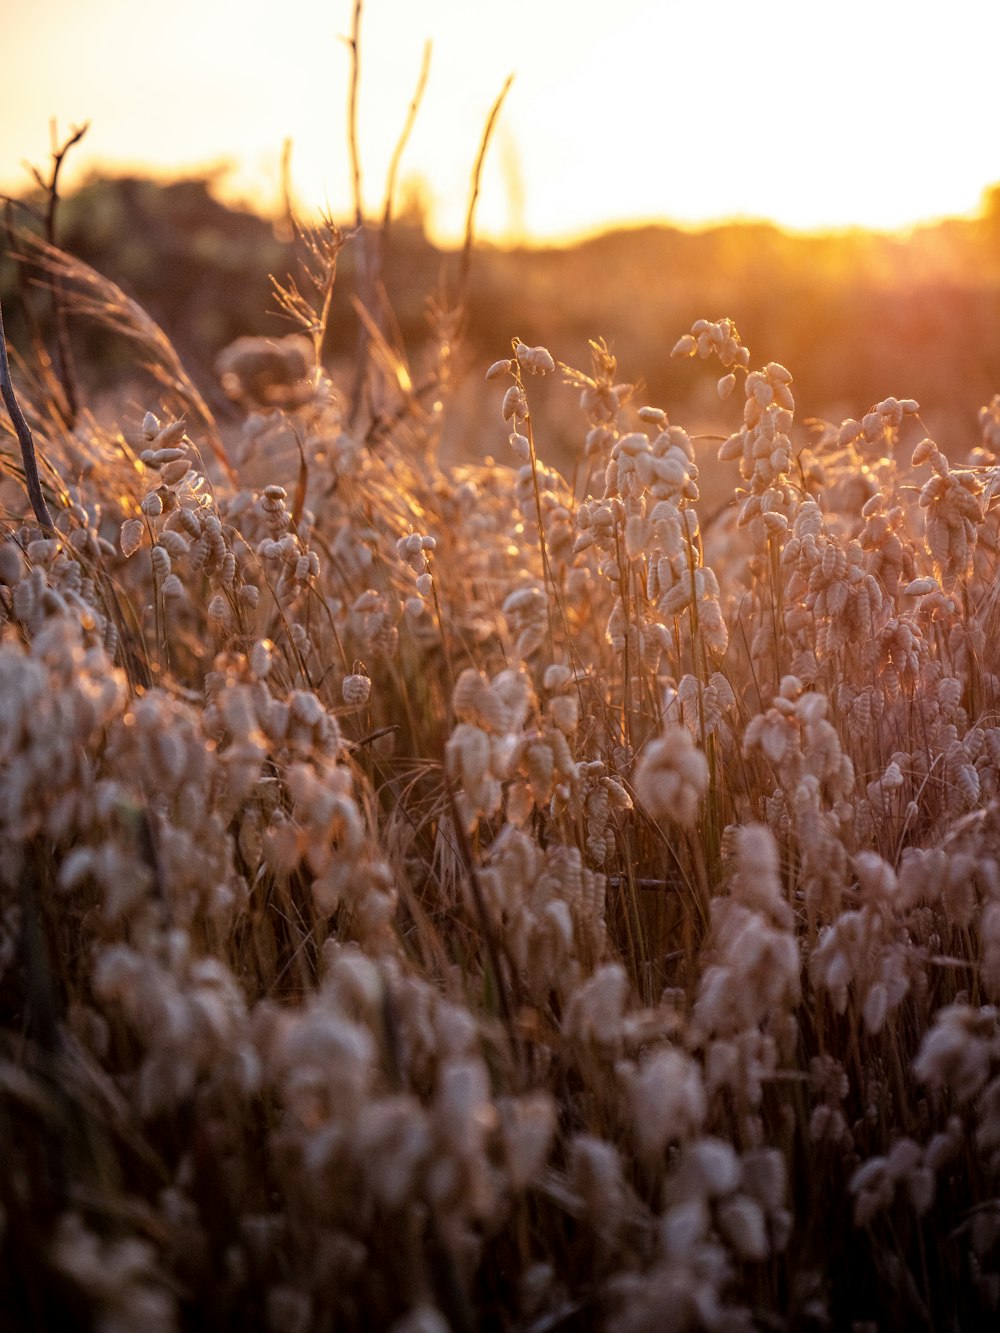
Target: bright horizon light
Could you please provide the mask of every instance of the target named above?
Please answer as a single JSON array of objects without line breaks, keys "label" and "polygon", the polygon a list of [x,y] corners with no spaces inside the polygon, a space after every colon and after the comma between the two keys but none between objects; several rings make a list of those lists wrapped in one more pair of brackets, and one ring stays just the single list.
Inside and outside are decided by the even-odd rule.
[{"label": "bright horizon light", "polygon": [[[807,0],[776,0],[758,9],[730,0],[699,6],[688,0],[513,0],[490,6],[475,0],[367,0],[362,16],[359,127],[366,212],[380,214],[387,167],[416,84],[425,39],[434,43],[429,84],[399,175],[403,184],[419,180],[436,240],[454,244],[462,236],[473,164],[490,107],[509,73],[515,75],[483,172],[476,235],[499,242],[562,240],[617,225],[656,222],[696,225],[735,218],[765,219],[798,231],[859,226],[890,230],[943,216],[975,213],[986,188],[1000,177],[1000,146],[987,130],[994,117],[992,84],[979,57],[1000,39],[1000,8],[955,0],[944,11],[936,0],[844,0],[829,9]],[[282,143],[291,138],[293,195],[302,212],[352,215],[346,128],[351,0],[288,0],[280,7],[249,0],[239,6],[192,0],[146,9],[126,0],[36,0],[6,16],[5,112],[0,121],[0,190],[21,194],[30,182],[23,160],[46,166],[51,117],[62,135],[88,119],[92,128],[67,162],[67,187],[92,171],[192,176],[228,163],[219,192],[270,212],[279,208]]]}]

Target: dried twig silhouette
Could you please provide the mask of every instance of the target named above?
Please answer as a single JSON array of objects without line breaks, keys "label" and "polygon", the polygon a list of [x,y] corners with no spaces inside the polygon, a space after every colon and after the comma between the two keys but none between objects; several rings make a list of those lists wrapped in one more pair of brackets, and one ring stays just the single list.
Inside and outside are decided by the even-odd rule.
[{"label": "dried twig silhouette", "polygon": [[475,213],[478,201],[482,169],[489,144],[503,103],[512,84],[514,76],[510,74],[492,107],[485,126],[473,173],[472,186],[466,220],[465,233],[459,273],[455,305],[460,309],[464,308],[467,292],[474,234]]},{"label": "dried twig silhouette", "polygon": [[[51,283],[55,368],[66,403],[66,424],[71,427],[79,416],[80,402],[76,371],[66,321],[66,303],[61,281],[56,276]],[[72,127],[69,135],[61,145],[58,140],[56,124],[54,119],[50,127],[52,144],[50,172],[47,179],[36,166],[28,164],[28,169],[46,197],[44,224],[45,239],[51,246],[58,246],[57,213],[60,202],[59,179],[65,160],[70,150],[81,141],[89,128],[89,122]]]},{"label": "dried twig silhouette", "polygon": [[1,306],[0,307],[0,392],[18,438],[22,454],[27,492],[40,527],[49,532],[55,532],[55,527],[42,491],[32,435],[16,398],[11,380]]}]

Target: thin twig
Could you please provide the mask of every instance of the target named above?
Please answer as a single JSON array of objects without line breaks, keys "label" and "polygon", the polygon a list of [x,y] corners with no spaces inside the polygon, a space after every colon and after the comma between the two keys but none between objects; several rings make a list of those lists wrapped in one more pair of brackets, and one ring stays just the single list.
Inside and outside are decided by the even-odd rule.
[{"label": "thin twig", "polygon": [[56,124],[53,119],[50,126],[52,149],[52,168],[49,180],[45,180],[38,169],[29,163],[28,169],[37,183],[47,196],[45,223],[46,236],[51,244],[55,244],[56,224],[56,215],[59,201],[58,180],[65,159],[70,149],[81,140],[89,128],[89,122],[72,129],[68,138],[61,146],[57,146],[56,131]]},{"label": "thin twig", "polygon": [[10,374],[1,306],[0,304],[0,393],[15,429],[21,447],[27,492],[39,524],[46,532],[55,533],[55,527],[42,492],[34,446],[30,430],[15,396]]},{"label": "thin twig", "polygon": [[349,741],[345,743],[349,749],[356,750],[371,744],[387,735],[398,733],[402,728],[397,724],[393,724],[378,729],[353,742]]},{"label": "thin twig", "polygon": [[283,243],[290,244],[294,239],[296,234],[291,172],[291,164],[293,148],[293,141],[291,137],[286,137],[283,142],[280,171],[282,199],[282,217],[276,221],[274,229],[276,238]]},{"label": "thin twig", "polygon": [[[75,367],[67,328],[65,295],[61,279],[55,274],[51,285],[56,371],[65,398],[68,415],[66,424],[71,428],[79,415],[79,397]],[[71,129],[70,135],[60,147],[57,138],[56,121],[51,122],[52,160],[51,174],[45,181],[36,167],[28,167],[39,186],[46,192],[45,237],[50,246],[57,247],[59,243],[56,222],[59,203],[59,176],[69,150],[82,140],[89,127],[89,122]]]},{"label": "thin twig", "polygon": [[[360,158],[357,134],[357,111],[360,63],[360,25],[362,10],[362,0],[355,0],[350,38],[346,39],[351,57],[351,69],[348,111],[348,138],[358,252],[357,275],[357,286],[367,306],[371,304],[370,296],[371,267],[364,225]],[[348,422],[353,427],[359,418],[364,403],[368,364],[368,331],[363,325],[358,328],[357,361]]]},{"label": "thin twig", "polygon": [[[394,316],[385,285],[385,273],[397,178],[403,154],[410,137],[428,82],[432,48],[431,41],[426,41],[424,48],[420,71],[404,124],[394,149],[388,169],[381,227],[371,257],[370,294],[375,298],[372,314],[380,337],[384,336],[387,325],[394,322]],[[373,421],[380,413],[381,403],[375,403],[373,394],[372,409]],[[403,341],[401,336],[398,341],[401,360],[403,356]]]},{"label": "thin twig", "polygon": [[418,111],[424,95],[429,75],[432,49],[432,45],[429,40],[424,47],[422,62],[417,84],[404,125],[394,150],[387,175],[386,187],[380,243],[382,262],[384,260],[391,220],[396,181],[402,156],[413,129]]},{"label": "thin twig", "polygon": [[488,116],[473,173],[472,187],[466,221],[464,242],[458,280],[456,303],[459,308],[463,307],[466,300],[474,232],[475,213],[479,195],[481,175],[486,153],[503,103],[512,84],[514,75],[510,74],[507,79]]},{"label": "thin twig", "polygon": [[348,136],[352,178],[352,188],[355,216],[355,224],[359,229],[363,224],[363,210],[361,190],[361,175],[360,160],[357,137],[357,109],[360,55],[360,23],[362,8],[362,0],[355,0],[350,38],[346,39],[351,53],[351,76],[349,94],[348,125]]},{"label": "thin twig", "polygon": [[304,253],[299,262],[304,292],[292,274],[282,284],[272,274],[271,281],[273,294],[281,315],[302,330],[312,340],[315,366],[318,375],[322,364],[322,348],[325,340],[337,270],[338,256],[346,241],[345,233],[325,214],[316,227],[301,227],[293,222]]},{"label": "thin twig", "polygon": [[34,210],[19,201],[7,198],[5,202],[4,223],[9,253],[17,261],[15,268],[20,312],[27,326],[34,371],[45,395],[52,404],[64,422],[69,420],[70,409],[66,401],[64,388],[57,374],[43,337],[41,328],[33,300],[33,293],[28,280],[28,265],[18,260],[17,232],[13,219],[14,206],[23,208],[40,226],[41,220]]}]

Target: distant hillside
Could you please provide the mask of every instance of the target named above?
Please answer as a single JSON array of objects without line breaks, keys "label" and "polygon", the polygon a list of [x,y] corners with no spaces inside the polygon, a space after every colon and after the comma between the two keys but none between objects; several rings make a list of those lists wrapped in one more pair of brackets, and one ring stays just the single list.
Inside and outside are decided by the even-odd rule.
[{"label": "distant hillside", "polygon": [[[604,336],[618,355],[624,378],[646,380],[649,399],[672,410],[701,411],[708,426],[720,410],[709,392],[712,380],[668,359],[673,341],[697,317],[731,315],[755,356],[782,361],[794,372],[799,406],[806,415],[855,415],[888,393],[918,398],[931,429],[970,438],[977,408],[1000,388],[1000,193],[997,189],[983,218],[924,227],[905,238],[860,232],[826,236],[787,235],[769,225],[728,225],[694,233],[666,227],[613,232],[567,249],[479,250],[472,268],[466,332],[468,361],[485,363],[503,353],[512,335],[547,344],[560,359],[586,365],[588,338]],[[123,286],[161,323],[204,386],[218,350],[241,333],[284,333],[270,295],[269,274],[283,277],[295,264],[293,245],[277,238],[271,222],[218,203],[205,179],[164,185],[127,178],[92,181],[61,205],[62,244]],[[439,296],[443,274],[454,278],[457,257],[434,250],[418,226],[397,224],[390,238],[384,278],[400,337],[413,352],[427,334],[427,299]],[[130,351],[90,329],[77,329],[76,342],[87,375],[100,386],[111,387],[130,365]],[[349,299],[355,284],[356,247],[345,249],[331,326],[330,357],[351,354],[356,325]],[[21,304],[12,263],[0,265],[0,288],[14,345],[22,338]]]},{"label": "distant hillside", "polygon": [[645,375],[652,398],[669,406],[691,394],[691,367],[668,360],[675,337],[699,317],[732,316],[755,355],[781,361],[794,371],[800,408],[816,414],[857,413],[888,393],[918,398],[928,416],[968,428],[979,406],[1000,388],[1000,191],[994,211],[980,221],[954,221],[919,229],[905,239],[860,231],[828,236],[789,235],[766,225],[723,226],[696,233],[660,227],[610,233],[565,252],[491,253],[476,282],[471,323],[476,330],[502,310],[526,339],[534,341],[553,327],[578,346],[597,331],[608,337],[627,371]]}]

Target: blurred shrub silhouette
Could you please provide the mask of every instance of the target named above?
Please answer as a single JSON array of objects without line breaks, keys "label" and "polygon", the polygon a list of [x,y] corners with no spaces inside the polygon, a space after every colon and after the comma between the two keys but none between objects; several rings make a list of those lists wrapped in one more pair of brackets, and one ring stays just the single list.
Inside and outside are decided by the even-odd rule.
[{"label": "blurred shrub silhouette", "polygon": [[[856,231],[817,236],[791,235],[767,224],[730,224],[695,232],[657,226],[609,233],[567,247],[509,251],[480,246],[469,285],[466,333],[470,360],[490,355],[510,328],[558,343],[582,361],[594,330],[602,331],[621,360],[643,375],[651,396],[712,430],[720,419],[717,402],[698,399],[667,354],[667,333],[707,310],[726,308],[748,339],[796,366],[800,398],[808,414],[830,418],[862,412],[887,391],[919,397],[928,423],[947,445],[948,433],[968,429],[1000,378],[1000,186],[987,195],[980,218],[950,220],[899,236]],[[160,184],[144,178],[92,179],[62,204],[60,238],[64,247],[119,283],[161,324],[185,360],[206,372],[222,348],[242,335],[280,337],[289,331],[268,301],[269,274],[281,278],[295,266],[295,245],[279,239],[273,223],[246,210],[226,206],[214,197],[210,178]],[[429,243],[418,212],[395,222],[383,275],[398,338],[412,355],[429,335],[425,294],[440,288],[442,272],[456,259]],[[329,359],[352,355],[358,246],[348,246],[342,258],[326,348]],[[114,347],[105,333],[88,328],[77,350],[93,380],[110,388],[132,365],[127,349]],[[12,267],[5,265],[0,281],[15,342],[20,336]]]}]

